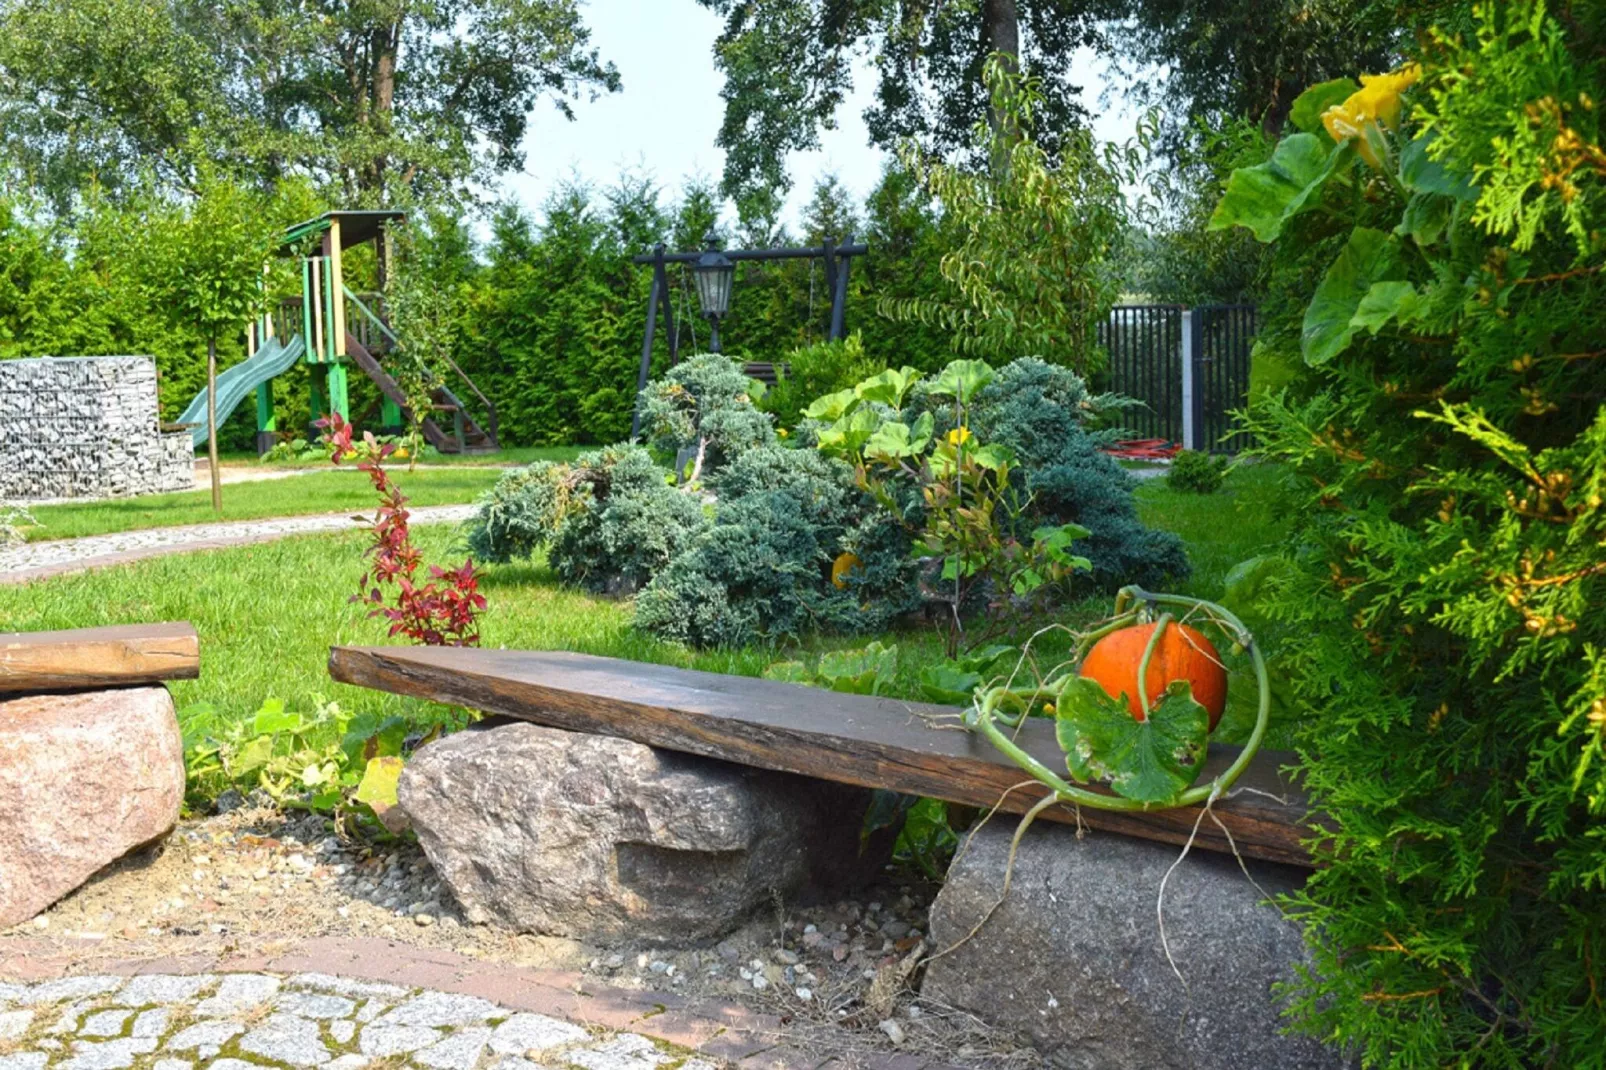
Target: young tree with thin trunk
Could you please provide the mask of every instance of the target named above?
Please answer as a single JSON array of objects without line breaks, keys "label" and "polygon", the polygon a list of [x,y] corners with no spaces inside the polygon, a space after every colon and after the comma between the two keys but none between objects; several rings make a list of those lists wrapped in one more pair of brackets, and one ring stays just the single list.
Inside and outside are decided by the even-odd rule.
[{"label": "young tree with thin trunk", "polygon": [[229,178],[203,172],[197,184],[198,193],[189,203],[168,203],[152,211],[147,236],[144,285],[148,296],[173,324],[199,329],[207,344],[208,447],[213,508],[222,511],[217,438],[217,343],[220,338],[243,329],[268,309],[267,275],[281,229],[270,199]]}]

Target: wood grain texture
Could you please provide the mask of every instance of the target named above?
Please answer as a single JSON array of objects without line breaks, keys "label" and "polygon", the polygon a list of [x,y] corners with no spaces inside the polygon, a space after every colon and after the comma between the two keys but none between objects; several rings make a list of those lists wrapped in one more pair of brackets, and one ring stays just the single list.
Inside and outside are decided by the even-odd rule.
[{"label": "wood grain texture", "polygon": [[[836,693],[777,681],[723,675],[572,653],[440,648],[334,648],[328,670],[336,681],[513,717],[567,730],[615,736],[657,747],[862,786],[882,788],[976,806],[1021,813],[1041,798],[1046,790],[960,725],[957,708]],[[1311,864],[1303,845],[1305,801],[1278,773],[1290,755],[1262,752],[1214,812],[1243,856],[1307,866]],[[1221,827],[1195,808],[1132,813],[1081,809],[1080,820],[1086,826],[1169,843],[1183,844],[1197,826],[1195,846],[1217,851],[1232,850]],[[1027,750],[1055,769],[1065,764],[1048,720],[1032,720],[1017,737]],[[1236,756],[1237,748],[1213,745],[1202,778],[1214,776]],[[1044,816],[1073,824],[1079,813],[1069,807],[1054,807]]]},{"label": "wood grain texture", "polygon": [[200,670],[199,639],[189,622],[164,623],[48,632],[0,633],[0,693],[109,688],[151,684],[170,680],[198,678]]}]

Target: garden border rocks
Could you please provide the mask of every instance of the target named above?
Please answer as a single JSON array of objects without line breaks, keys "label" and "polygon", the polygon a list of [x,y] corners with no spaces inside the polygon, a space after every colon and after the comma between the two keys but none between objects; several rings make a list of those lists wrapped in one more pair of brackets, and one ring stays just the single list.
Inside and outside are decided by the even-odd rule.
[{"label": "garden border rocks", "polygon": [[171,698],[162,686],[60,694],[31,695],[0,701],[0,845],[0,930],[27,919],[76,888],[104,866],[170,831],[178,819],[185,786],[182,741]]},{"label": "garden border rocks", "polygon": [[493,720],[428,745],[417,753],[402,775],[398,796],[432,865],[473,922],[495,920],[519,930],[599,940],[712,941],[733,929],[755,910],[794,893],[814,874],[841,885],[878,870],[891,851],[885,836],[860,855],[859,833],[869,796],[867,791],[660,750],[620,739],[572,733],[521,722]]},{"label": "garden border rocks", "polygon": [[1341,1056],[1308,1039],[1283,1036],[1274,984],[1294,979],[1294,964],[1309,962],[1299,929],[1263,899],[1293,889],[1303,875],[1292,868],[1251,862],[1252,885],[1234,859],[1192,851],[1166,880],[1163,915],[1170,952],[1187,985],[1175,975],[1162,944],[1155,906],[1161,883],[1181,849],[1092,831],[1080,838],[1075,829],[1039,824],[1020,843],[1009,894],[973,938],[964,939],[999,899],[1015,823],[1000,818],[981,830],[956,860],[930,914],[933,959],[921,994],[1029,1035],[1055,1066],[1071,1070],[1336,1070],[1351,1065]]}]

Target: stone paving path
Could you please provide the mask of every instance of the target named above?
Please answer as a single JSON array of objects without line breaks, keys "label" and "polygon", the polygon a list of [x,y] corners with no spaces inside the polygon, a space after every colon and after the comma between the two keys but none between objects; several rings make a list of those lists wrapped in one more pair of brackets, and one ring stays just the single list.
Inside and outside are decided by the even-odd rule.
[{"label": "stone paving path", "polygon": [[312,973],[279,976],[268,973],[157,974],[129,976],[83,974],[27,985],[0,983],[0,1070],[236,1070],[267,1068],[358,1070],[368,1066],[428,1070],[716,1070],[717,1064],[669,1043],[636,1033],[585,1027],[550,1015],[515,1010],[483,997]]},{"label": "stone paving path", "polygon": [[[575,972],[484,961],[389,940],[334,935],[259,941],[220,950],[120,959],[98,944],[13,935],[0,936],[0,1070],[728,1070],[958,1070],[975,1064],[930,1052],[871,1050],[826,1040],[800,1022],[733,1002],[612,986]],[[1024,1069],[1041,1064],[1012,1059],[986,1065]]]},{"label": "stone paving path", "polygon": [[[209,523],[29,543],[0,553],[0,584],[26,582],[68,572],[119,564],[154,556],[264,542],[297,535],[349,530],[360,526],[350,513]],[[464,522],[474,511],[473,504],[416,507],[410,510],[413,524]]]}]

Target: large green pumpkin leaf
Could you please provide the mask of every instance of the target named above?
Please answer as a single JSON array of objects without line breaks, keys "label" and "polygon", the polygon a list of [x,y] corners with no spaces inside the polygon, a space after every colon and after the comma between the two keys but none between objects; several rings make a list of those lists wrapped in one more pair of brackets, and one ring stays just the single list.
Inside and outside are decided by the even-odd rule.
[{"label": "large green pumpkin leaf", "polygon": [[1415,318],[1420,305],[1420,296],[1410,282],[1398,281],[1373,283],[1362,299],[1351,321],[1351,325],[1357,329],[1364,329],[1375,335],[1382,327],[1395,320],[1403,324]]},{"label": "large green pumpkin leaf", "polygon": [[905,367],[900,370],[889,368],[858,384],[853,390],[856,396],[865,402],[876,402],[888,405],[895,409],[901,407],[904,396],[910,387],[920,376],[919,370],[912,367]]},{"label": "large green pumpkin leaf", "polygon": [[1270,243],[1278,238],[1288,220],[1314,204],[1327,180],[1352,153],[1348,143],[1334,147],[1315,134],[1299,133],[1286,138],[1278,145],[1271,159],[1260,165],[1236,170],[1229,180],[1225,194],[1213,213],[1208,229],[1220,230],[1239,225],[1249,228],[1260,242]]},{"label": "large green pumpkin leaf", "polygon": [[255,714],[253,728],[257,735],[270,735],[284,731],[294,732],[300,730],[302,724],[300,715],[296,712],[287,710],[283,701],[276,698],[267,698]]},{"label": "large green pumpkin leaf", "polygon": [[1388,280],[1399,271],[1400,247],[1397,238],[1375,228],[1357,227],[1316,290],[1304,317],[1302,336],[1303,355],[1307,364],[1313,366],[1324,364],[1348,348],[1357,328],[1354,322],[1357,311],[1375,283]]},{"label": "large green pumpkin leaf", "polygon": [[817,398],[802,411],[802,415],[808,418],[824,421],[836,421],[856,405],[859,399],[854,389],[849,388]]},{"label": "large green pumpkin leaf", "polygon": [[862,649],[831,651],[821,655],[817,674],[835,691],[862,694],[876,694],[891,681],[897,672],[898,645],[884,646],[878,642],[872,642]]},{"label": "large green pumpkin leaf", "polygon": [[1479,192],[1467,176],[1454,172],[1442,162],[1431,158],[1427,152],[1433,136],[1427,135],[1412,140],[1400,152],[1400,178],[1403,185],[1417,193],[1441,195],[1470,203],[1478,200]]},{"label": "large green pumpkin leaf", "polygon": [[1394,233],[1402,237],[1408,237],[1424,248],[1436,243],[1451,222],[1453,202],[1449,199],[1435,194],[1415,193],[1408,202],[1400,223],[1396,227]]},{"label": "large green pumpkin leaf", "polygon": [[1106,781],[1117,795],[1142,803],[1169,803],[1194,783],[1202,768],[1208,743],[1209,717],[1204,707],[1194,700],[1186,680],[1172,683],[1143,722],[1134,718],[1123,700],[1111,698],[1097,681],[1078,676],[1064,692],[1056,714],[1057,739],[1067,756],[1067,768],[1076,779]]},{"label": "large green pumpkin leaf", "polygon": [[932,414],[928,412],[922,414],[913,428],[895,420],[889,420],[878,427],[865,444],[864,452],[866,457],[892,459],[916,456],[926,450],[931,440],[934,423]]},{"label": "large green pumpkin leaf", "polygon": [[930,393],[941,396],[954,397],[966,402],[991,381],[994,375],[993,369],[983,361],[961,359],[950,362],[931,384]]},{"label": "large green pumpkin leaf", "polygon": [[1329,108],[1344,101],[1360,88],[1354,80],[1346,77],[1319,83],[1308,88],[1295,99],[1290,111],[1289,118],[1296,128],[1307,133],[1318,134],[1325,133],[1321,115]]}]

